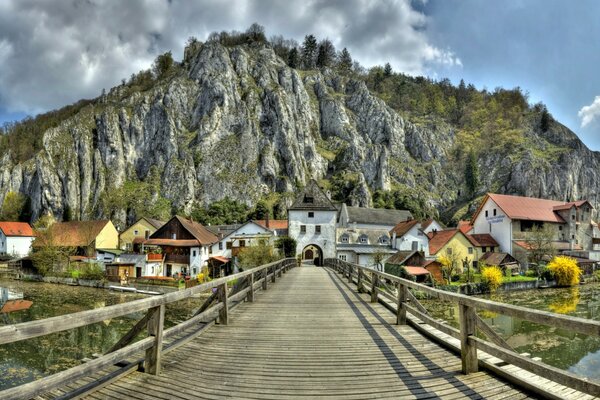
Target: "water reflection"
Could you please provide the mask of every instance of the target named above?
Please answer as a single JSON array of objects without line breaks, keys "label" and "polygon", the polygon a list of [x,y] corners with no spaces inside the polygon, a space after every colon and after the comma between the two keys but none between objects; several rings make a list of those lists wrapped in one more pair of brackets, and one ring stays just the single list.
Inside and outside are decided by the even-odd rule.
[{"label": "water reflection", "polygon": [[[80,364],[83,358],[90,357],[95,353],[104,353],[114,345],[145,313],[137,312],[122,317],[106,320],[98,323],[67,331],[6,345],[0,345],[0,390],[27,382]],[[0,281],[0,306],[11,301],[28,301],[32,303],[30,308],[8,313],[0,314],[0,325],[30,321],[123,303],[146,297],[138,294],[116,292],[100,289],[18,281]],[[190,299],[167,306],[165,316],[165,326],[170,327],[188,318],[193,310],[199,306],[204,299]],[[23,299],[12,299],[16,296]]]},{"label": "water reflection", "polygon": [[[519,353],[528,352],[534,357],[541,357],[545,363],[591,378],[600,379],[600,338],[578,334],[569,330],[541,325],[491,312],[481,310],[477,313]],[[505,303],[589,319],[600,320],[600,284],[588,284],[577,288],[533,290],[505,293],[499,292],[494,295],[480,296],[489,299]],[[458,308],[447,303],[436,301],[425,301],[426,307],[436,318],[443,318],[454,326],[458,327]]]}]

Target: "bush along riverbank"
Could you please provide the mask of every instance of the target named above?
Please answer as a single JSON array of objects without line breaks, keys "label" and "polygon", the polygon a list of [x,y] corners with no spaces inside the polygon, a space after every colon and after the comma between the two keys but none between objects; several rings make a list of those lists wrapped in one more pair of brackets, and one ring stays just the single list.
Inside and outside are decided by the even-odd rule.
[{"label": "bush along riverbank", "polygon": [[[536,280],[505,282],[500,285],[497,290],[507,292],[543,288],[557,287],[557,284],[555,280],[536,279]],[[458,285],[442,285],[436,286],[437,288],[448,291],[468,295],[476,295],[487,294],[491,292],[489,285],[486,283],[465,283]]]}]

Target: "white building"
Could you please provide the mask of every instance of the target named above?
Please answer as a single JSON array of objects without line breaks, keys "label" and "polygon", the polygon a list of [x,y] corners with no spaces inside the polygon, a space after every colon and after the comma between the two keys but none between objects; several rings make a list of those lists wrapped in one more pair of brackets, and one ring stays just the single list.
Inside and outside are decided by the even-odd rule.
[{"label": "white building", "polygon": [[429,219],[421,222],[413,219],[400,222],[393,227],[390,232],[393,249],[401,251],[418,251],[423,253],[426,258],[430,257],[429,248],[429,238],[428,234],[437,232],[443,230],[444,228],[439,222],[433,219]]},{"label": "white building", "polygon": [[237,256],[240,250],[246,247],[256,245],[262,242],[269,245],[273,245],[276,238],[280,235],[282,231],[287,231],[287,220],[280,220],[262,221],[249,221],[244,224],[235,226],[235,229],[231,229],[232,225],[227,228],[223,228],[218,226],[212,227],[205,227],[219,237],[219,241],[211,246],[210,256],[220,256],[230,259]]},{"label": "white building", "polygon": [[23,222],[0,222],[0,254],[5,255],[9,255],[17,257],[24,257],[28,255],[31,249],[32,243],[34,239],[34,234],[30,224]]},{"label": "white building", "polygon": [[336,258],[336,225],[338,210],[314,180],[311,180],[296,199],[288,210],[288,235],[297,241],[296,254],[301,254],[304,260],[313,261],[320,266],[324,258]]}]

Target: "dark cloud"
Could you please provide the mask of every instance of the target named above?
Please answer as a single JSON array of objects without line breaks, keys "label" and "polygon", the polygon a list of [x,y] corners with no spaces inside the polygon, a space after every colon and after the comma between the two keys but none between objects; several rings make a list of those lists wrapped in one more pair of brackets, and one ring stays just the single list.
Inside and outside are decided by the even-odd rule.
[{"label": "dark cloud", "polygon": [[460,61],[451,51],[434,46],[427,37],[427,17],[412,6],[410,0],[382,1],[358,0],[267,1],[217,0],[194,1],[172,0],[131,0],[120,2],[109,0],[68,0],[52,2],[41,2],[30,0],[2,0],[0,4],[0,98],[0,115],[9,112],[35,113],[70,103],[78,99],[97,96],[103,88],[110,88],[133,73],[150,66],[157,55],[169,50],[179,59],[188,36],[195,36],[202,40],[212,31],[231,30],[244,30],[254,21],[265,26],[268,34],[280,34],[301,41],[305,34],[312,33],[321,38],[327,37],[339,48],[348,47],[355,59],[368,66],[390,62],[395,69],[413,74],[426,73],[430,67],[460,65]]}]

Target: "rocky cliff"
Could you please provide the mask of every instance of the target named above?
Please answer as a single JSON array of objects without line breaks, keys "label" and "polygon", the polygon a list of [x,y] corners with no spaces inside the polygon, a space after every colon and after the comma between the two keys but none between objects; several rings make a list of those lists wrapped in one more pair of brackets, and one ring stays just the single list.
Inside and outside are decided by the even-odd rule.
[{"label": "rocky cliff", "polygon": [[[188,48],[184,59],[174,73],[147,88],[136,90],[129,85],[118,86],[44,134],[42,149],[27,161],[16,164],[7,152],[0,161],[0,202],[9,190],[22,192],[30,197],[33,220],[48,211],[62,218],[67,208],[74,219],[107,216],[99,201],[128,181],[147,181],[177,209],[188,211],[197,203],[206,205],[225,196],[251,204],[271,192],[282,193],[281,201],[285,203],[294,191],[313,177],[353,205],[372,206],[372,193],[377,190],[401,189],[417,195],[432,209],[451,214],[477,196],[465,197],[464,168],[456,158],[456,132],[450,123],[414,124],[406,120],[370,91],[363,81],[350,79],[330,71],[301,71],[290,68],[266,45],[225,47],[217,43],[204,43]],[[525,121],[524,134],[532,145],[516,157],[508,151],[482,152],[478,158],[480,181],[479,194],[490,191],[565,199],[588,197],[595,203],[600,183],[600,155],[587,149],[572,132],[556,122],[545,133]],[[127,213],[123,210],[110,216],[124,224]]]}]

